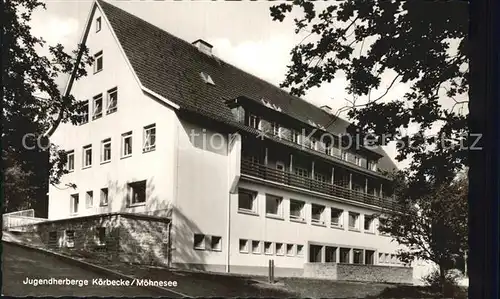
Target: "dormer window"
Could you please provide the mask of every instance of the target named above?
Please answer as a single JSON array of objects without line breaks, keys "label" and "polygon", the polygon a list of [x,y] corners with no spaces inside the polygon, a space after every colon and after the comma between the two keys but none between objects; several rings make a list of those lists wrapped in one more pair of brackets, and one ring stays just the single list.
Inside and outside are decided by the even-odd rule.
[{"label": "dormer window", "polygon": [[260,128],[260,120],[257,116],[253,115],[249,115],[249,126],[250,126],[255,129],[259,130]]},{"label": "dormer window", "polygon": [[208,84],[215,85],[215,84],[213,80],[210,75],[204,72],[201,72],[200,75],[203,81]]}]

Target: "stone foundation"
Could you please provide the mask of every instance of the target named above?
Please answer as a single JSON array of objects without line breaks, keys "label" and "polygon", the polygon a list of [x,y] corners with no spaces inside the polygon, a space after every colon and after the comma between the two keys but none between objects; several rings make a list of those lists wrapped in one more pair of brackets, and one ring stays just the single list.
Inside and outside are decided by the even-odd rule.
[{"label": "stone foundation", "polygon": [[304,266],[304,277],[336,280],[353,281],[377,282],[406,284],[413,284],[413,268],[409,267],[379,266],[381,265],[350,264],[334,263],[306,263]]},{"label": "stone foundation", "polygon": [[36,224],[31,227],[31,232],[37,234],[45,246],[49,249],[65,252],[69,254],[98,259],[103,259],[111,262],[116,261],[163,266],[168,266],[169,262],[170,226],[170,219],[139,214],[117,213],[106,214],[78,217],[45,222]]}]

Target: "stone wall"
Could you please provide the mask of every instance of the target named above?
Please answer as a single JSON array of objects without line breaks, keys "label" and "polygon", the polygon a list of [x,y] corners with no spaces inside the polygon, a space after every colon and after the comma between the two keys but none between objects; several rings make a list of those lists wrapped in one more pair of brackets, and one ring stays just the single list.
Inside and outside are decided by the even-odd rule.
[{"label": "stone wall", "polygon": [[380,282],[406,284],[413,284],[413,268],[409,267],[379,266],[381,265],[350,264],[332,263],[306,263],[304,266],[304,277],[338,280],[353,281]]},{"label": "stone wall", "polygon": [[[71,255],[110,261],[119,261],[143,264],[168,266],[169,259],[170,225],[170,219],[138,214],[118,213],[105,214],[71,218],[40,223],[33,226],[33,233],[37,234],[45,246],[50,249],[67,253]],[[99,228],[105,229],[104,239],[99,239]],[[74,238],[68,236],[67,230],[74,232]]]}]

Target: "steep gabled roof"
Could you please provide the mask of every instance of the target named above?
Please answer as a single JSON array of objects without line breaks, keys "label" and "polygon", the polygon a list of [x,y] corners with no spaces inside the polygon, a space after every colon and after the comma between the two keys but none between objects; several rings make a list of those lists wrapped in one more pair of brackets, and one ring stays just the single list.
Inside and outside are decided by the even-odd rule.
[{"label": "steep gabled roof", "polygon": [[[291,95],[277,87],[265,81],[221,60],[214,56],[204,54],[191,44],[151,24],[146,21],[108,3],[101,0],[97,0],[112,28],[141,84],[146,88],[160,95],[184,109],[202,114],[226,122],[234,122],[230,108],[226,105],[225,101],[243,96],[259,102],[263,100],[272,104],[286,114],[305,123],[314,123],[322,126],[326,126],[326,130],[336,134],[343,133],[350,123],[340,118],[332,121],[333,116],[307,101]],[[381,147],[378,153],[384,155],[379,166],[384,169],[392,168],[394,164]],[[200,76],[201,71],[210,76],[216,85],[206,84]],[[383,161],[388,159],[390,163]]]}]

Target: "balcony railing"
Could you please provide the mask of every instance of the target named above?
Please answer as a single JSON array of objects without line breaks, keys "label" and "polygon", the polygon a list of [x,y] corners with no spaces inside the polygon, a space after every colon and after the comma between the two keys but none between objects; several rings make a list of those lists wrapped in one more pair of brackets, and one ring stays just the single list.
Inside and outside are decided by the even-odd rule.
[{"label": "balcony railing", "polygon": [[266,166],[246,159],[242,159],[241,168],[242,175],[243,174],[279,183],[304,189],[355,201],[373,205],[393,210],[400,210],[403,208],[391,199],[387,199],[368,194],[340,186],[306,177],[300,176],[296,174],[272,168]]}]

